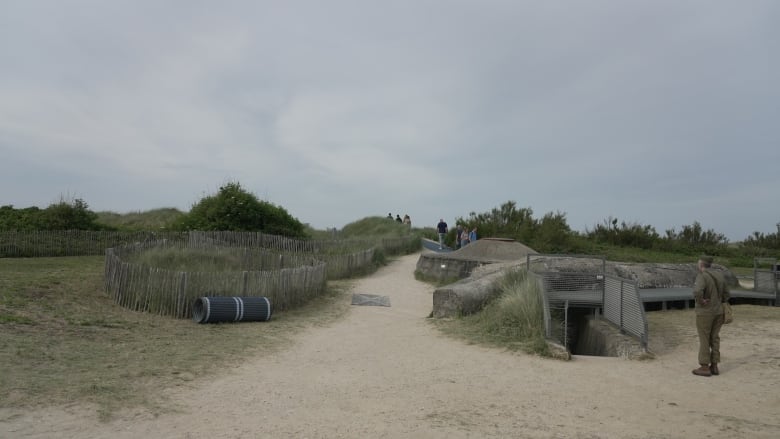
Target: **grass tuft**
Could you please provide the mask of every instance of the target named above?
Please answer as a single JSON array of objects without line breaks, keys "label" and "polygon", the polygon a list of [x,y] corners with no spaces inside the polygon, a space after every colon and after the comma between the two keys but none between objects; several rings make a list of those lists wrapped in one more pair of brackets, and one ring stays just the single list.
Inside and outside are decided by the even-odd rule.
[{"label": "grass tuft", "polygon": [[483,343],[506,348],[513,351],[517,350],[546,357],[550,352],[544,336],[544,327],[542,297],[537,283],[528,277],[526,270],[510,270],[498,282],[499,296],[485,306],[481,312],[455,319],[446,319],[436,322],[445,333],[475,343]]}]

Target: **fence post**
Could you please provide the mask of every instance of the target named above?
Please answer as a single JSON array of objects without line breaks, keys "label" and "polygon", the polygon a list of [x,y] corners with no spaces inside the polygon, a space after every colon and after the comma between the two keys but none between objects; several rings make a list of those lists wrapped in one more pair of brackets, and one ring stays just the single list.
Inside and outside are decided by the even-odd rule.
[{"label": "fence post", "polygon": [[624,282],[621,278],[620,283],[620,327],[621,333],[625,333],[624,326]]},{"label": "fence post", "polygon": [[563,335],[564,343],[564,347],[568,350],[569,343],[568,336],[568,317],[569,301],[567,300],[565,301],[564,318],[564,337]]},{"label": "fence post", "polygon": [[183,318],[186,313],[186,298],[187,276],[187,272],[183,271],[180,275],[181,278],[180,285],[179,297],[177,302],[176,318]]}]

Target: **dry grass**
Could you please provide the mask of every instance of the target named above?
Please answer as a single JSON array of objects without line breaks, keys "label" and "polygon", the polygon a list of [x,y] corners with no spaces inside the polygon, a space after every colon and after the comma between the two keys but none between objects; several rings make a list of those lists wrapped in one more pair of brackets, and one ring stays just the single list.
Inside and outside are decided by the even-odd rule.
[{"label": "dry grass", "polygon": [[[654,311],[647,313],[649,336],[649,350],[658,355],[663,355],[692,340],[697,340],[697,333],[695,323],[695,311],[692,309],[682,310]],[[780,317],[780,307],[742,304],[732,306],[735,317],[735,323],[723,326],[722,335],[725,339],[731,334],[746,333],[760,326],[766,325],[770,326],[776,323]],[[750,322],[746,326],[744,322]],[[740,324],[736,324],[738,320]]]},{"label": "dry grass", "polygon": [[103,291],[103,257],[70,257],[66,258],[0,259],[0,376],[0,407],[29,407],[76,402],[94,404],[104,420],[120,409],[143,407],[159,411],[171,409],[163,391],[206,376],[217,374],[251,356],[269,354],[289,344],[290,337],[304,328],[330,323],[347,311],[348,302],[341,299],[350,283],[330,282],[327,294],[302,308],[273,315],[271,321],[200,325],[194,322],[129,311],[116,305]]}]

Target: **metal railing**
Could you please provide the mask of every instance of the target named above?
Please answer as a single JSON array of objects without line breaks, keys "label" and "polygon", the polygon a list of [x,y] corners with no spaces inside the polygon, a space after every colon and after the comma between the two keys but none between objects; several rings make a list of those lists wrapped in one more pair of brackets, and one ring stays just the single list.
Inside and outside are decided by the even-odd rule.
[{"label": "metal railing", "polygon": [[[647,349],[648,337],[648,326],[643,304],[640,298],[638,284],[633,281],[606,274],[606,261],[604,257],[579,255],[536,255],[527,256],[527,265],[529,272],[535,276],[544,294],[545,333],[547,337],[560,340],[568,348],[568,322],[569,308],[595,308],[597,317],[599,308],[604,319],[614,324],[622,333],[632,335],[638,339],[643,348]],[[563,313],[563,324],[559,326],[552,317],[554,309]]]},{"label": "metal railing", "polygon": [[623,333],[627,333],[638,338],[642,347],[646,349],[648,345],[648,324],[637,282],[624,279],[610,275],[604,275],[604,291],[603,314],[604,318],[616,325]]},{"label": "metal railing", "polygon": [[753,291],[774,294],[774,302],[775,306],[780,306],[780,266],[776,258],[754,258],[754,282]]},{"label": "metal railing", "polygon": [[754,258],[754,285],[753,290],[757,292],[770,293],[775,295],[775,305],[779,307],[778,301],[780,293],[780,267],[776,258]]}]

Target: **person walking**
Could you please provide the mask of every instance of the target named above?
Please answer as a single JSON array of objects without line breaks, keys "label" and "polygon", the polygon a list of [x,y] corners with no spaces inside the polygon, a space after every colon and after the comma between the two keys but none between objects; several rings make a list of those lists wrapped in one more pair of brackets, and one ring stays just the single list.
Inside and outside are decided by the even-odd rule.
[{"label": "person walking", "polygon": [[469,233],[468,235],[468,239],[471,244],[477,240],[477,228],[476,225]]},{"label": "person walking", "polygon": [[710,269],[713,262],[712,256],[701,255],[697,264],[698,273],[693,286],[693,294],[695,301],[696,326],[699,340],[698,360],[700,367],[691,371],[694,375],[708,377],[712,375],[719,375],[718,365],[720,361],[720,331],[723,324],[723,303],[728,301],[730,297],[730,291],[722,273]]},{"label": "person walking", "polygon": [[448,226],[446,222],[442,219],[441,218],[438,224],[437,223],[437,228],[439,239],[439,249],[443,249],[445,236],[448,232]]}]

